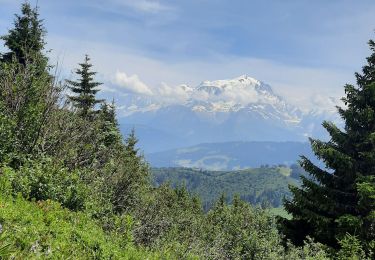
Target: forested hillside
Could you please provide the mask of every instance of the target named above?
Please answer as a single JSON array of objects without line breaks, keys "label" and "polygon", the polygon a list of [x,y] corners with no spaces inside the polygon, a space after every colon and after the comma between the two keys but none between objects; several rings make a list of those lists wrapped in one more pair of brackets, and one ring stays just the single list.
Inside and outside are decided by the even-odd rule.
[{"label": "forested hillside", "polygon": [[[121,136],[116,116],[116,105],[97,98],[101,83],[96,80],[94,61],[82,54],[82,62],[76,66],[73,80],[58,79],[58,68],[50,65],[45,36],[47,32],[38,10],[25,2],[9,31],[1,39],[6,49],[0,56],[0,259],[272,259],[374,259],[374,239],[374,156],[373,133],[375,129],[374,109],[375,103],[375,42],[370,42],[372,54],[362,76],[358,75],[359,88],[346,86],[348,109],[339,111],[347,121],[346,134],[332,124],[324,123],[333,140],[327,143],[312,141],[313,150],[332,169],[338,169],[333,173],[328,173],[313,165],[307,158],[303,158],[302,166],[314,179],[302,177],[302,187],[291,186],[292,195],[285,204],[293,219],[277,219],[259,207],[254,207],[237,196],[230,198],[231,205],[222,195],[206,213],[198,196],[191,196],[184,187],[173,188],[166,183],[155,188],[152,184],[150,167],[136,147],[137,143],[136,133],[132,132],[125,138]],[[277,182],[262,180],[261,170],[252,172],[240,172],[232,182],[244,182],[251,174],[257,174],[262,185],[276,186]],[[211,176],[227,185],[231,178],[225,173],[221,176]],[[214,191],[206,187],[214,184],[205,179],[205,192]],[[288,178],[274,172],[279,179]],[[254,185],[256,197],[261,195]],[[232,195],[237,184],[230,187]],[[246,184],[239,189],[247,189]]]},{"label": "forested hillside", "polygon": [[299,176],[298,169],[293,171],[287,167],[265,167],[261,168],[251,169],[236,171],[212,171],[183,168],[152,168],[152,172],[154,183],[158,186],[168,181],[174,187],[185,186],[190,193],[198,195],[203,203],[204,209],[209,209],[220,196],[224,194],[230,203],[231,198],[237,195],[243,200],[251,204],[266,207],[273,207],[277,208],[282,206],[283,198],[291,196],[288,185],[299,185]]}]

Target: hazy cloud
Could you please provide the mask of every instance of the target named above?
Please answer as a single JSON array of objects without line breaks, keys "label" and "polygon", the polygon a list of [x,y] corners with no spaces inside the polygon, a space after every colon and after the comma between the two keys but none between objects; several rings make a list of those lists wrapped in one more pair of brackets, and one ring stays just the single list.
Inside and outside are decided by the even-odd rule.
[{"label": "hazy cloud", "polygon": [[99,86],[100,91],[106,92],[109,93],[117,93],[119,92],[115,89],[104,84]]},{"label": "hazy cloud", "polygon": [[164,100],[172,102],[170,103],[182,102],[186,101],[190,96],[190,88],[186,85],[170,86],[163,82],[162,82],[160,86],[157,89],[157,94]]},{"label": "hazy cloud", "polygon": [[170,9],[172,8],[168,6],[160,3],[159,1],[143,0],[138,0],[136,1],[132,0],[130,1],[125,1],[124,4],[126,4],[135,9],[143,12],[158,13],[164,11],[172,10]]},{"label": "hazy cloud", "polygon": [[138,75],[134,74],[135,75],[128,76],[126,73],[117,71],[115,75],[114,83],[129,91],[133,93],[145,95],[152,95],[153,93],[149,87],[139,79]]},{"label": "hazy cloud", "polygon": [[156,0],[110,0],[109,3],[114,5],[118,8],[119,7],[123,7],[130,8],[138,12],[155,14],[159,13],[173,10],[173,8],[169,5],[165,4],[160,1]]}]

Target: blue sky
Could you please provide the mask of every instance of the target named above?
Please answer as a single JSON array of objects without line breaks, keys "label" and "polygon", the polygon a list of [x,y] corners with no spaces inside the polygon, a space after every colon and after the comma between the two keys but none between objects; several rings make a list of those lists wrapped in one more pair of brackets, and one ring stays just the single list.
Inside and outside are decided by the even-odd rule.
[{"label": "blue sky", "polygon": [[[195,85],[204,80],[210,80],[232,78],[245,74],[271,84],[274,90],[296,104],[302,106],[315,106],[325,102],[323,97],[330,96],[338,97],[343,95],[342,87],[345,83],[354,81],[353,73],[360,70],[369,52],[366,43],[370,38],[374,38],[375,20],[375,0],[265,0],[261,1],[243,0],[111,0],[104,1],[94,0],[39,0],[40,11],[48,32],[48,47],[52,49],[51,57],[54,62],[58,60],[61,68],[65,71],[70,71],[82,60],[85,53],[90,55],[101,80],[105,82],[109,97],[117,92],[127,92],[138,86],[151,88],[158,87],[162,82],[171,86],[185,83]],[[20,0],[0,0],[0,33],[3,34],[12,26],[13,14],[19,12]],[[114,78],[119,71],[128,77],[128,84],[134,84],[133,88],[126,86],[116,86]]]}]

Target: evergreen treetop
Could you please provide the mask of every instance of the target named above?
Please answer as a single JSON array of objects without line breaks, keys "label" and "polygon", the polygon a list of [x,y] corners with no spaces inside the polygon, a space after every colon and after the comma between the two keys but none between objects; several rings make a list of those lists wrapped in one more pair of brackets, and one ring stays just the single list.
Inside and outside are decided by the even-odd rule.
[{"label": "evergreen treetop", "polygon": [[[108,102],[103,102],[101,105],[99,113],[99,118],[101,122],[101,129],[103,137],[103,142],[105,146],[109,147],[115,145],[121,145],[122,147],[122,137],[119,129],[119,125],[116,116],[115,106],[114,101],[110,104],[106,103]],[[120,147],[117,148],[120,149]]]},{"label": "evergreen treetop", "polygon": [[2,55],[1,60],[4,62],[10,62],[14,58],[20,63],[24,65],[26,64],[27,60],[33,60],[34,55],[41,55],[47,61],[47,57],[42,54],[45,44],[44,38],[46,34],[46,31],[43,24],[43,20],[39,19],[39,14],[38,7],[32,8],[28,2],[22,4],[21,12],[23,13],[21,15],[15,14],[16,17],[14,23],[14,28],[9,30],[8,34],[0,37],[0,39],[4,40],[4,44],[10,51]]},{"label": "evergreen treetop", "polygon": [[92,113],[96,104],[102,103],[102,100],[96,99],[96,95],[99,90],[95,88],[99,86],[103,83],[95,82],[94,80],[94,76],[96,72],[91,71],[92,64],[89,64],[90,58],[86,55],[83,63],[79,64],[80,68],[77,69],[75,73],[80,77],[78,81],[66,80],[70,90],[77,95],[73,96],[68,96],[68,97],[78,109],[81,115],[85,117]]},{"label": "evergreen treetop", "polygon": [[126,145],[125,146],[125,151],[131,156],[135,156],[138,154],[139,150],[136,146],[138,142],[138,139],[135,134],[135,129],[133,128],[129,134],[125,141]]}]

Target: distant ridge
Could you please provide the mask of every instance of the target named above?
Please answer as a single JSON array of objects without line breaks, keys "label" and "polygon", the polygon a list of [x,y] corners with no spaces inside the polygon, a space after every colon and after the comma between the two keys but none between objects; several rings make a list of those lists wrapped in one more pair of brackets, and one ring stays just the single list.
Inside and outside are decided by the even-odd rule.
[{"label": "distant ridge", "polygon": [[298,142],[227,142],[223,143],[205,143],[184,148],[174,149],[162,152],[146,154],[146,158],[153,167],[182,167],[197,168],[211,170],[235,170],[249,168],[255,168],[267,165],[290,165],[296,163],[300,155],[304,155],[310,158],[314,161],[316,160],[308,143]]}]

